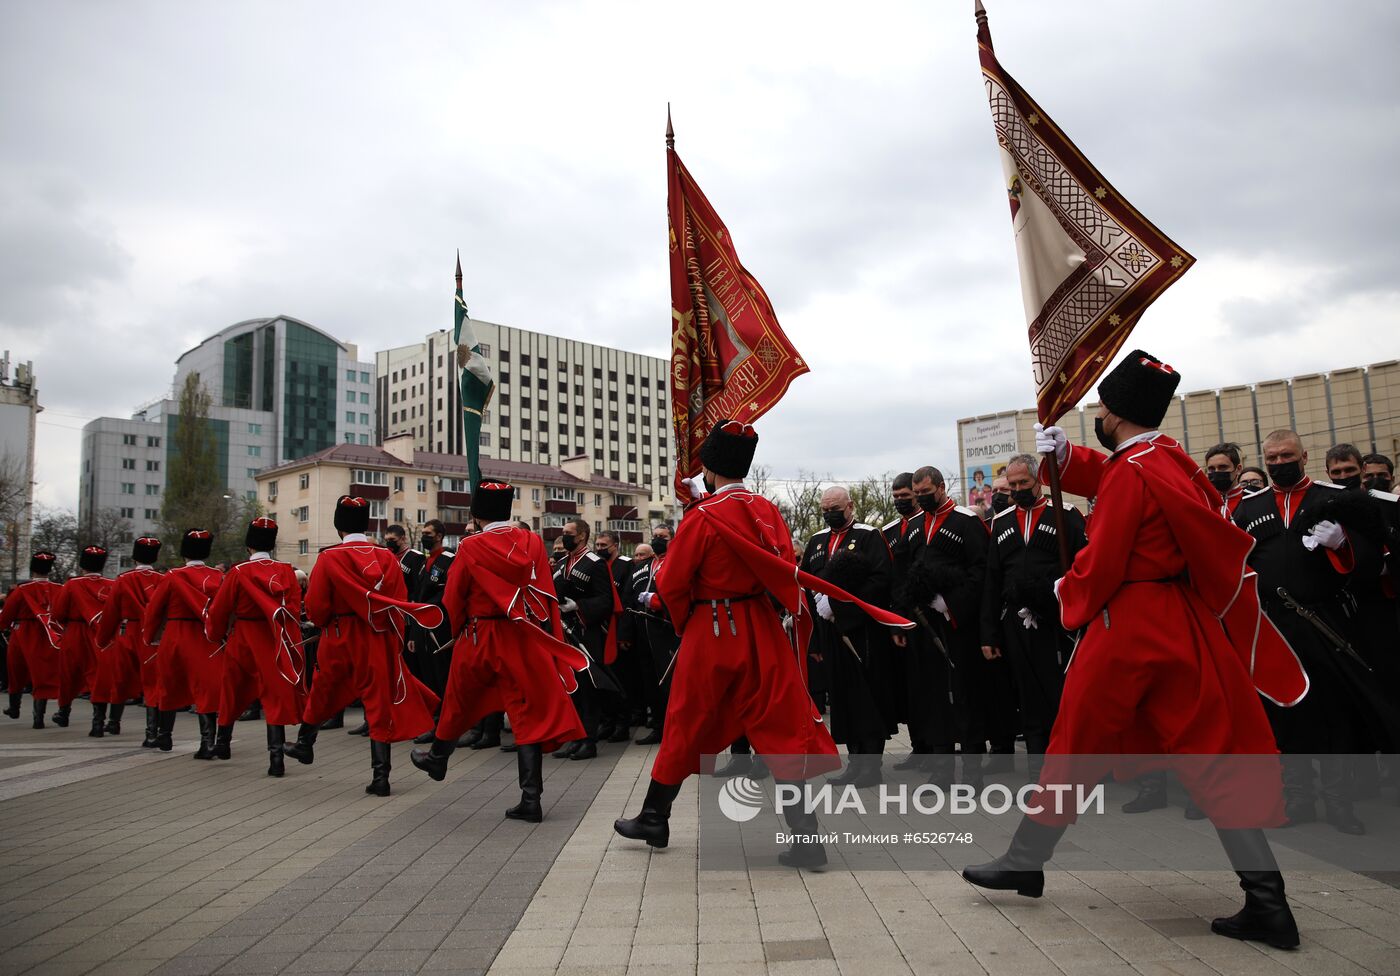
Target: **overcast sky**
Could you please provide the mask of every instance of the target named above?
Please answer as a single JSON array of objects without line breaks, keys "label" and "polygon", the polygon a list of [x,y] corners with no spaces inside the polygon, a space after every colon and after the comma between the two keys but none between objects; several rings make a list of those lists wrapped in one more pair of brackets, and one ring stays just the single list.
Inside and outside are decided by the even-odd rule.
[{"label": "overcast sky", "polygon": [[[450,325],[453,252],[461,248],[470,310],[487,320],[664,356],[669,342],[664,141],[666,101],[672,102],[679,152],[731,230],[743,262],[766,287],[786,332],[813,368],[761,424],[760,460],[787,477],[804,468],[848,478],[934,462],[956,470],[956,419],[1033,404],[1033,392],[1006,196],[977,59],[971,0],[871,4],[775,3],[75,3],[13,0],[0,8],[0,337],[17,360],[33,359],[41,394],[38,501],[76,505],[81,424],[98,415],[122,416],[169,386],[177,354],[237,320],[286,312],[372,352]],[[1343,3],[987,0],[999,59],[1124,194],[1200,262],[1148,312],[1131,340],[1181,369],[1184,391],[1379,361],[1400,354],[1400,182],[1394,177],[1400,136],[1400,3]]]}]

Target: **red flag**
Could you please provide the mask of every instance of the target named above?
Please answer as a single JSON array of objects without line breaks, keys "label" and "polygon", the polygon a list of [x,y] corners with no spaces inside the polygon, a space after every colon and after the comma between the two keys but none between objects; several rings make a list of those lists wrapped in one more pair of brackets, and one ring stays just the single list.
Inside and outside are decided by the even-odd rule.
[{"label": "red flag", "polygon": [[675,450],[676,494],[683,503],[691,496],[683,481],[700,473],[699,449],[714,423],[727,418],[751,424],[779,401],[794,378],[810,370],[784,334],[762,286],[739,262],[730,234],[674,150],[668,120],[668,206],[672,312],[671,395]]},{"label": "red flag", "polygon": [[981,0],[976,1],[979,55],[1002,160],[1016,240],[1040,420],[1050,424],[1078,402],[1099,379],[1147,307],[1190,268],[1195,261],[1123,198],[997,61]]}]

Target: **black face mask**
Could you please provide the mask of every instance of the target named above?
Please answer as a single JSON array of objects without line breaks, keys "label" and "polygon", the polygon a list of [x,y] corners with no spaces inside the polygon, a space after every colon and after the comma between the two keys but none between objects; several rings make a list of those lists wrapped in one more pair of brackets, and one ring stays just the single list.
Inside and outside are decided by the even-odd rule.
[{"label": "black face mask", "polygon": [[1233,486],[1233,474],[1229,471],[1211,471],[1206,473],[1208,478],[1215,489],[1223,495],[1229,491]]},{"label": "black face mask", "polygon": [[907,516],[913,513],[916,509],[916,505],[913,498],[895,498],[893,504],[897,513],[902,516]]},{"label": "black face mask", "polygon": [[923,511],[930,513],[935,512],[939,505],[939,501],[935,493],[915,496],[916,502]]},{"label": "black face mask", "polygon": [[399,539],[395,537],[390,537],[385,540],[385,547],[395,554],[399,553],[401,547],[401,543]]},{"label": "black face mask", "polygon": [[1116,450],[1116,442],[1105,432],[1102,417],[1096,417],[1094,428],[1096,437],[1101,445],[1107,450],[1111,452]]},{"label": "black face mask", "polygon": [[1390,477],[1382,474],[1377,474],[1364,479],[1363,484],[1367,489],[1385,492],[1391,492],[1393,483]]},{"label": "black face mask", "polygon": [[1360,473],[1343,478],[1334,480],[1334,483],[1346,489],[1357,489],[1361,487],[1361,477]]},{"label": "black face mask", "polygon": [[578,541],[576,537],[566,535],[560,537],[560,541],[566,553],[574,551],[577,547]]},{"label": "black face mask", "polygon": [[650,544],[654,554],[659,557],[665,554],[669,542],[669,538],[656,536],[651,539]]},{"label": "black face mask", "polygon": [[992,495],[991,505],[993,512],[998,514],[1010,508],[1012,504],[1011,498],[1003,492],[997,492]]},{"label": "black face mask", "polygon": [[437,545],[436,537],[424,534],[420,541],[424,552],[429,553],[433,551]]},{"label": "black face mask", "polygon": [[1023,509],[1030,509],[1038,501],[1040,496],[1032,489],[1016,489],[1011,492],[1011,500],[1014,504]]},{"label": "black face mask", "polygon": [[1298,460],[1274,464],[1266,464],[1266,468],[1272,482],[1280,488],[1287,489],[1297,485],[1303,478],[1302,465]]},{"label": "black face mask", "polygon": [[716,490],[715,484],[713,480],[705,476],[702,480],[705,489],[708,494],[714,494]]},{"label": "black face mask", "polygon": [[843,509],[839,511],[822,511],[823,520],[828,527],[834,530],[838,530],[844,527],[847,523],[847,518]]}]

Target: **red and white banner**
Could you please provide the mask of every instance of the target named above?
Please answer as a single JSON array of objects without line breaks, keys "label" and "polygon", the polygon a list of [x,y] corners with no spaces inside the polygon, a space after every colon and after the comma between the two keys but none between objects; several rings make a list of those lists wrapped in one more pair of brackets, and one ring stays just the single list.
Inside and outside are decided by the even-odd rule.
[{"label": "red and white banner", "polygon": [[984,7],[976,0],[979,55],[1001,157],[1015,235],[1040,419],[1050,424],[1082,399],[1114,358],[1144,310],[1196,260],[1167,237],[1116,190],[999,63],[995,56]]}]

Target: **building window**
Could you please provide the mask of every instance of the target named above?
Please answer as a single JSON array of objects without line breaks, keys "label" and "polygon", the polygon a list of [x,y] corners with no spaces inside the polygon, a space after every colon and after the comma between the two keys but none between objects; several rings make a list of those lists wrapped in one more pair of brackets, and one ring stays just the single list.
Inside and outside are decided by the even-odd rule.
[{"label": "building window", "polygon": [[135,483],[121,483],[121,493],[124,494],[135,495]]},{"label": "building window", "polygon": [[248,456],[255,457],[261,457],[261,445],[248,445],[247,450]]},{"label": "building window", "polygon": [[360,433],[358,443],[363,446],[369,446],[369,435],[364,433]]},{"label": "building window", "polygon": [[309,506],[303,506],[296,509],[296,515],[299,523],[304,523],[309,522]]},{"label": "building window", "polygon": [[346,380],[349,382],[354,382],[356,378],[356,371],[352,369],[346,369]]},{"label": "building window", "polygon": [[355,391],[346,391],[346,402],[354,404],[356,402]]},{"label": "building window", "polygon": [[345,421],[347,424],[351,424],[355,423],[356,416],[354,411],[345,411]]},{"label": "building window", "polygon": [[363,405],[368,405],[370,401],[368,392],[360,392],[359,397],[359,403]]},{"label": "building window", "polygon": [[386,511],[386,502],[383,500],[371,500],[369,504],[370,516],[373,519],[384,519]]},{"label": "building window", "polygon": [[146,460],[146,470],[149,472],[156,472],[160,470],[160,462],[157,460]]},{"label": "building window", "polygon": [[267,497],[269,501],[275,501],[278,493],[278,482],[275,480],[267,482]]},{"label": "building window", "polygon": [[145,494],[148,496],[160,495],[160,485],[146,484],[145,486]]},{"label": "building window", "polygon": [[483,356],[489,356],[491,353],[491,348],[489,344],[479,342],[478,347]]},{"label": "building window", "polygon": [[122,434],[122,441],[123,445],[127,445],[134,446],[137,441],[136,434]]},{"label": "building window", "polygon": [[262,425],[259,423],[250,423],[247,425],[249,434],[260,435],[262,434]]},{"label": "building window", "polygon": [[154,436],[147,436],[147,446],[150,447],[156,448],[160,447],[161,443],[160,437]]},{"label": "building window", "polygon": [[134,508],[122,507],[120,510],[120,517],[129,519],[134,517]]},{"label": "building window", "polygon": [[309,488],[309,473],[304,473],[299,476],[299,489],[305,490],[305,489]]},{"label": "building window", "polygon": [[255,479],[259,469],[253,468],[246,468],[246,476],[250,479]]},{"label": "building window", "polygon": [[363,384],[368,384],[370,381],[370,376],[369,372],[365,371],[361,371],[359,374],[359,381]]},{"label": "building window", "polygon": [[485,447],[491,446],[491,436],[490,432],[482,432],[479,437],[479,445]]},{"label": "building window", "polygon": [[404,476],[393,476],[392,487],[394,492],[402,492],[404,489]]},{"label": "building window", "polygon": [[347,432],[345,435],[345,442],[349,444],[355,444],[355,434],[352,432]]},{"label": "building window", "polygon": [[428,514],[426,510],[420,509],[416,511],[416,522],[421,525],[427,521]]},{"label": "building window", "polygon": [[364,426],[368,426],[370,422],[370,416],[366,413],[359,413],[359,423]]},{"label": "building window", "polygon": [[499,449],[503,451],[509,451],[511,446],[511,442],[508,436],[502,436],[500,439]]},{"label": "building window", "polygon": [[304,556],[309,554],[309,540],[303,539],[298,541],[298,554]]},{"label": "building window", "polygon": [[540,488],[532,488],[532,501],[537,504],[540,502]]},{"label": "building window", "polygon": [[144,510],[145,519],[152,521],[157,519],[159,515],[159,510],[148,508]]},{"label": "building window", "polygon": [[418,493],[425,493],[428,489],[428,483],[426,478],[418,478],[416,489]]},{"label": "building window", "polygon": [[122,458],[122,470],[135,470],[135,458]]},{"label": "building window", "polygon": [[402,508],[395,508],[393,517],[395,522],[400,523],[404,521],[404,514],[405,510]]},{"label": "building window", "polygon": [[388,485],[388,475],[384,471],[364,469],[352,469],[351,483],[370,485]]},{"label": "building window", "polygon": [[464,493],[468,491],[468,483],[467,479],[461,478],[444,478],[441,483],[441,488],[443,491]]}]

